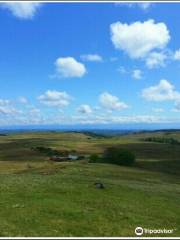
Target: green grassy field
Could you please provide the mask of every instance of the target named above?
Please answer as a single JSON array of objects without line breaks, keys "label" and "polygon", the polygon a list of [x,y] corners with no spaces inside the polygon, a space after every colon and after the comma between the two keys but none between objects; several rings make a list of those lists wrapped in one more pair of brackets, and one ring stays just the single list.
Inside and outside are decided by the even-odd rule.
[{"label": "green grassy field", "polygon": [[[4,237],[13,236],[28,236],[32,237],[45,236],[63,236],[67,237],[82,236],[135,236],[134,229],[138,226],[151,229],[174,229],[173,234],[160,234],[152,236],[164,236],[171,237],[180,235],[180,210],[179,206],[180,198],[180,147],[175,145],[143,142],[142,138],[153,136],[174,137],[172,138],[180,140],[180,131],[166,133],[162,132],[154,133],[130,134],[121,136],[102,138],[94,137],[81,133],[67,133],[45,132],[10,134],[6,136],[0,136],[0,220],[1,224],[0,231],[0,236]],[[102,153],[105,148],[112,145],[133,150],[136,156],[137,161],[134,167],[125,167],[108,164],[90,163],[86,160],[60,163],[50,161],[46,155],[32,150],[32,147],[40,146],[49,147],[58,150],[75,150],[80,154]],[[96,189],[94,183],[99,181],[105,185],[105,189]]]}]

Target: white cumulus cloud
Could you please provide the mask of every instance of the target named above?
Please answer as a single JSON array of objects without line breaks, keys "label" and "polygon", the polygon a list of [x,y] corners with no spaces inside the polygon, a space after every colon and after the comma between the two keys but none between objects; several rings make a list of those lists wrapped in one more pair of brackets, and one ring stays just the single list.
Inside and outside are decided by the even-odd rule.
[{"label": "white cumulus cloud", "polygon": [[143,10],[145,10],[149,9],[152,5],[152,3],[148,2],[144,2],[134,3],[136,2],[132,3],[134,2],[128,3],[118,2],[120,3],[115,3],[116,6],[126,6],[130,8],[138,6],[136,7],[138,7]]},{"label": "white cumulus cloud", "polygon": [[41,5],[41,3],[35,2],[27,2],[23,1],[25,2],[9,2],[1,3],[1,6],[6,9],[7,9],[16,17],[22,19],[32,19]]},{"label": "white cumulus cloud", "polygon": [[158,113],[164,112],[164,109],[162,108],[153,108],[152,111]]},{"label": "white cumulus cloud", "polygon": [[122,74],[128,73],[128,72],[124,66],[119,66],[121,67],[118,67],[117,71],[121,73]]},{"label": "white cumulus cloud", "polygon": [[92,113],[93,111],[91,107],[88,105],[84,104],[80,106],[79,107],[77,110],[79,113],[88,114]]},{"label": "white cumulus cloud", "polygon": [[0,114],[6,115],[10,115],[15,114],[21,112],[18,110],[13,106],[12,105],[11,101],[6,99],[0,99]]},{"label": "white cumulus cloud", "polygon": [[135,69],[134,71],[133,69],[132,76],[133,78],[138,80],[142,78],[142,71],[139,69]]},{"label": "white cumulus cloud", "polygon": [[48,106],[57,107],[65,107],[69,105],[71,100],[72,100],[72,97],[65,92],[61,92],[53,90],[49,90],[47,91],[43,94],[38,97],[38,100],[42,103]]},{"label": "white cumulus cloud", "polygon": [[18,101],[23,104],[27,104],[28,102],[27,98],[26,98],[22,96],[18,98]]},{"label": "white cumulus cloud", "polygon": [[176,102],[175,102],[173,110],[175,112],[180,112],[180,99]]},{"label": "white cumulus cloud", "polygon": [[127,108],[129,106],[125,103],[120,101],[118,97],[116,96],[114,96],[107,92],[102,93],[99,97],[99,100],[102,106],[108,110],[112,111],[113,110],[122,110]]},{"label": "white cumulus cloud", "polygon": [[72,57],[59,57],[55,62],[55,63],[57,74],[59,77],[63,77],[67,78],[72,77],[82,77],[87,72],[85,67],[84,64],[83,64],[79,62],[75,59]]},{"label": "white cumulus cloud", "polygon": [[145,99],[149,101],[160,101],[175,100],[175,101],[180,99],[180,92],[176,91],[174,86],[168,81],[163,79],[164,80],[160,80],[159,84],[154,86],[152,86],[143,90],[142,93],[142,97]]},{"label": "white cumulus cloud", "polygon": [[165,53],[161,52],[151,52],[146,59],[146,66],[150,69],[157,67],[163,67],[165,66],[165,62],[168,57]]},{"label": "white cumulus cloud", "polygon": [[180,49],[179,49],[175,51],[174,56],[175,61],[176,60],[180,60]]},{"label": "white cumulus cloud", "polygon": [[157,23],[156,24],[154,20],[151,19],[143,22],[138,21],[130,24],[120,22],[116,22],[110,25],[111,35],[111,39],[116,49],[122,50],[123,51],[128,54],[131,58],[143,58],[147,56],[152,50],[157,49],[164,49],[169,41],[170,40],[170,36],[169,31],[165,23],[161,22]]},{"label": "white cumulus cloud", "polygon": [[35,115],[40,113],[41,112],[40,109],[39,109],[35,107],[34,107],[30,109],[29,112],[29,113],[33,115],[34,113]]},{"label": "white cumulus cloud", "polygon": [[137,3],[138,5],[141,9],[146,10],[150,8],[151,5],[152,7],[152,3],[148,2],[144,2],[140,3]]},{"label": "white cumulus cloud", "polygon": [[81,59],[84,61],[97,62],[102,62],[103,60],[103,59],[100,55],[96,54],[88,54],[84,55],[81,55]]}]

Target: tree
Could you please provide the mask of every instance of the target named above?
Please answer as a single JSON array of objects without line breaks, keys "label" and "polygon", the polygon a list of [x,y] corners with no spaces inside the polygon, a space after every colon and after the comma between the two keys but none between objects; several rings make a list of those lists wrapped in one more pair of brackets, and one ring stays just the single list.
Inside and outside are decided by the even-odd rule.
[{"label": "tree", "polygon": [[105,150],[103,156],[103,161],[108,163],[120,165],[129,166],[133,165],[135,162],[135,156],[130,150],[122,149],[118,147],[110,147]]},{"label": "tree", "polygon": [[92,163],[100,162],[99,161],[100,159],[98,154],[91,154],[89,158],[89,162]]}]

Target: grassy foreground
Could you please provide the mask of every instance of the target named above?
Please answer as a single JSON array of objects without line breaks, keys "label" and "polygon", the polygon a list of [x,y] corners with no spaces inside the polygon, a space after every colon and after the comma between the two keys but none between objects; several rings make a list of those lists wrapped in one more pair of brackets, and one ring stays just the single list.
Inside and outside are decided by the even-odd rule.
[{"label": "grassy foreground", "polygon": [[[173,234],[159,234],[153,236],[164,236],[171,237],[180,235],[180,210],[179,206],[180,198],[180,178],[176,171],[172,167],[171,172],[167,172],[167,168],[156,168],[152,170],[147,167],[143,162],[142,154],[144,154],[144,162],[149,161],[152,169],[152,162],[159,162],[164,161],[161,154],[152,148],[151,159],[145,158],[146,154],[146,147],[139,153],[138,164],[134,167],[124,167],[107,164],[91,164],[86,161],[68,162],[61,163],[53,162],[49,162],[45,156],[27,154],[31,146],[40,143],[49,146],[53,146],[57,148],[63,144],[63,148],[67,147],[71,148],[77,146],[78,151],[100,151],[103,144],[106,145],[114,143],[119,144],[138,144],[138,138],[133,139],[133,136],[118,138],[96,139],[87,139],[87,136],[82,134],[82,141],[87,149],[83,148],[75,142],[68,135],[64,135],[64,141],[52,133],[48,138],[43,135],[14,135],[1,138],[0,148],[0,224],[0,237],[15,236],[28,236],[32,237],[45,236],[47,237],[54,236],[58,237],[63,236],[67,237],[80,236],[112,236],[116,237],[121,236],[135,236],[134,229],[138,226],[151,229],[174,229]],[[105,185],[105,189],[96,189],[94,185],[96,181],[100,181]],[[164,160],[168,162],[178,161],[178,148],[175,154],[174,150],[174,158]],[[153,144],[159,148],[162,144]],[[137,153],[140,150],[134,146]],[[12,148],[7,148],[10,144]],[[18,159],[18,154],[22,158]]]},{"label": "grassy foreground", "polygon": [[[180,180],[161,174],[154,173],[141,170],[102,164],[87,164],[82,162],[80,163],[63,163],[45,164],[44,166],[14,174],[4,174],[0,176],[0,186],[1,190],[0,207],[1,236],[135,236],[134,231],[135,227],[140,226],[154,229],[159,228],[176,229],[173,235],[177,237],[180,232],[180,210],[179,206],[180,198]],[[106,188],[101,190],[94,187],[94,182],[100,181],[104,183]]]}]

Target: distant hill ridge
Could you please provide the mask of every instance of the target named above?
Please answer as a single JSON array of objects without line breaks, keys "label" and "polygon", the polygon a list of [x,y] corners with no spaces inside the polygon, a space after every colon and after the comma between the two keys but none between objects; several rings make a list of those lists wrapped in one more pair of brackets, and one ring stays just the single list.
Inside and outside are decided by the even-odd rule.
[{"label": "distant hill ridge", "polygon": [[162,132],[169,133],[180,132],[180,129],[158,129],[152,130],[146,129],[142,130],[132,129],[127,130],[119,129],[77,129],[78,130],[74,129],[51,129],[1,129],[0,132],[0,136],[6,136],[7,134],[14,133],[34,132],[54,132],[73,133],[82,133],[91,137],[103,137],[114,136],[131,134],[135,134],[152,133],[158,133]]}]

